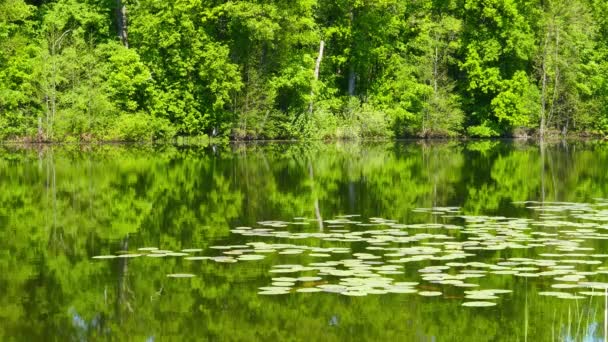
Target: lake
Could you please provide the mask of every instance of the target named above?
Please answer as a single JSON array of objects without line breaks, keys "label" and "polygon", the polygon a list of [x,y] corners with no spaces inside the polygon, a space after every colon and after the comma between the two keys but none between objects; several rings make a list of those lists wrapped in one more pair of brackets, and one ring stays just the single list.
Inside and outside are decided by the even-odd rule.
[{"label": "lake", "polygon": [[0,340],[90,341],[94,340],[162,341],[166,340],[249,341],[598,341],[604,338],[605,287],[608,281],[608,143],[598,141],[537,144],[518,141],[472,141],[462,142],[274,143],[216,146],[84,146],[0,147]]}]

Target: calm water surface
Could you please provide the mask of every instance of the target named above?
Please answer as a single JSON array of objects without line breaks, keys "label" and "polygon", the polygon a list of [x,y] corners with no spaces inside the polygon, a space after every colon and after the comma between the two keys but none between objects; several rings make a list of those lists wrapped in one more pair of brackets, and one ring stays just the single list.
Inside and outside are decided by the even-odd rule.
[{"label": "calm water surface", "polygon": [[[0,340],[82,341],[95,340],[151,341],[180,340],[240,341],[600,341],[604,335],[604,307],[603,284],[608,281],[608,144],[599,142],[535,145],[524,142],[482,142],[458,143],[270,144],[217,147],[146,147],[130,146],[17,148],[0,146]],[[493,306],[467,307],[471,301]]]}]

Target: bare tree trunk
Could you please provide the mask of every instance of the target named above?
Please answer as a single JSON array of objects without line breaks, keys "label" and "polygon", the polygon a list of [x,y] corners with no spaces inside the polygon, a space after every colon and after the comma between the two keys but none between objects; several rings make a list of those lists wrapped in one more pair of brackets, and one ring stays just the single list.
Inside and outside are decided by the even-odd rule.
[{"label": "bare tree trunk", "polygon": [[127,13],[126,6],[122,2],[122,0],[116,0],[117,10],[117,16],[118,34],[124,46],[128,48],[128,39],[127,30],[128,32]]},{"label": "bare tree trunk", "polygon": [[545,130],[546,101],[547,81],[547,73],[546,66],[547,60],[547,56],[548,32],[545,38],[542,63],[542,84],[541,97],[540,130],[539,134],[541,140],[544,138]]},{"label": "bare tree trunk", "polygon": [[[45,130],[47,130],[47,134],[46,134],[48,137],[48,132],[50,120],[51,111],[50,106],[50,92],[48,82],[46,79],[44,82],[44,88],[45,96],[44,94],[45,112],[45,119],[46,123]],[[43,67],[43,75],[45,75],[45,78],[48,77],[48,69],[47,71],[48,60],[46,54],[44,54]]]},{"label": "bare tree trunk", "polygon": [[[352,57],[349,63],[348,88],[348,92],[349,96],[353,96],[355,94],[356,78],[356,74],[352,59]],[[354,10],[351,6],[351,8],[349,12],[349,19],[351,34],[353,29],[355,19],[355,15]],[[351,51],[354,51],[354,44],[355,43],[351,42]]]},{"label": "bare tree trunk", "polygon": [[434,93],[435,97],[437,97],[438,85],[438,48],[439,47],[435,46],[434,56],[433,67],[433,85]]},{"label": "bare tree trunk", "polygon": [[38,117],[38,122],[37,139],[36,137],[37,142],[42,142],[43,138],[42,139],[43,135],[42,121],[42,117]]},{"label": "bare tree trunk", "polygon": [[559,76],[560,78],[559,71],[560,73],[558,60],[559,54],[558,56],[559,48],[559,31],[554,24],[553,28],[555,36],[555,44],[554,61],[555,65],[554,86],[552,97],[551,109],[549,113],[548,122],[550,122],[553,117],[555,108],[555,104],[557,100],[558,89],[559,85]]},{"label": "bare tree trunk", "polygon": [[53,126],[55,121],[57,96],[57,76],[58,72],[57,68],[56,45],[57,40],[52,44],[51,53],[52,67],[51,74],[52,72],[51,81],[51,97],[50,95],[51,110],[50,123],[47,123],[50,138],[52,138],[54,133],[53,130]]},{"label": "bare tree trunk", "polygon": [[323,39],[322,41],[321,39],[319,47],[319,52],[318,57],[316,61],[314,75],[315,82],[319,78],[320,66],[323,56],[324,51],[324,47],[325,43]]},{"label": "bare tree trunk", "polygon": [[[318,81],[319,78],[320,66],[323,57],[325,41],[323,40],[320,41],[319,49],[319,53],[317,58],[316,61],[314,73],[314,81]],[[309,114],[312,114],[313,110],[314,92],[314,82],[311,90],[311,96],[309,106]]]},{"label": "bare tree trunk", "polygon": [[50,121],[47,114],[47,128],[49,131],[49,138],[52,138],[53,134],[53,126],[55,119],[56,110],[57,94],[57,78],[58,74],[57,57],[56,58],[57,51],[61,49],[61,43],[67,34],[71,32],[71,29],[68,29],[61,34],[59,38],[55,39],[55,30],[51,34],[50,39],[52,43],[50,47],[51,49],[51,87],[50,96],[51,114]]},{"label": "bare tree trunk", "polygon": [[57,72],[57,65],[55,53],[55,46],[56,41],[54,41],[51,50],[52,69],[51,72],[52,73],[51,80],[51,94],[50,98],[51,108],[51,112],[50,123],[47,117],[47,128],[49,131],[49,135],[51,139],[53,136],[53,126],[55,118],[56,110],[56,90],[57,86],[56,82]]},{"label": "bare tree trunk", "polygon": [[[437,44],[434,48],[434,53],[432,58],[433,60],[433,72],[432,76],[433,96],[433,100],[432,105],[437,107],[438,89],[438,65],[439,61],[438,48]],[[425,137],[431,133],[432,129],[430,126],[427,133],[427,125],[430,120],[430,110],[428,105],[424,112],[422,123],[422,135]],[[435,33],[435,45],[439,39]]]}]

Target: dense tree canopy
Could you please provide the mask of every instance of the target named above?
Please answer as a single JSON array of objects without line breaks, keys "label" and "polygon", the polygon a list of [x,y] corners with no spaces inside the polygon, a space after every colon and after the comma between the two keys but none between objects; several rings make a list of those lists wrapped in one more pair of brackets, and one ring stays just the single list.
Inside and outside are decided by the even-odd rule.
[{"label": "dense tree canopy", "polygon": [[176,136],[224,136],[240,139],[265,138],[337,138],[468,135],[481,137],[574,132],[608,133],[608,6],[600,0],[439,0],[246,0],[144,1],[122,0],[0,0],[0,139],[23,139],[46,141],[133,140],[167,139]]}]

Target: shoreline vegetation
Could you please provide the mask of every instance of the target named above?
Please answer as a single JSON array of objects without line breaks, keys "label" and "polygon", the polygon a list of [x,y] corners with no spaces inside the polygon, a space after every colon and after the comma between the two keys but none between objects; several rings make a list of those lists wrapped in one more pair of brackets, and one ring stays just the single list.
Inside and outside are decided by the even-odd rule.
[{"label": "shoreline vegetation", "polygon": [[560,135],[549,135],[541,139],[537,136],[482,138],[471,137],[425,138],[388,138],[348,139],[303,140],[289,139],[266,139],[232,140],[227,137],[211,137],[206,136],[188,137],[176,137],[159,141],[78,141],[44,142],[21,140],[10,140],[0,141],[0,148],[13,149],[31,149],[42,150],[58,148],[67,150],[78,149],[87,150],[114,146],[121,148],[135,147],[150,148],[213,148],[213,150],[226,148],[257,147],[275,145],[302,146],[313,149],[318,149],[322,146],[332,145],[345,146],[365,146],[371,144],[384,145],[409,144],[429,146],[458,144],[477,151],[485,151],[492,148],[501,143],[511,143],[517,146],[549,146],[560,145],[564,146],[582,144],[586,145],[590,144],[600,146],[608,144],[608,137],[571,134],[565,137]]},{"label": "shoreline vegetation", "polygon": [[141,143],[191,145],[204,145],[234,143],[261,142],[312,142],[316,141],[333,142],[357,142],[380,141],[487,141],[505,140],[546,141],[550,142],[568,140],[608,140],[608,135],[598,132],[569,132],[565,135],[558,131],[547,131],[542,138],[537,131],[525,132],[520,131],[519,134],[495,137],[481,137],[462,135],[439,135],[422,137],[418,136],[408,136],[396,137],[392,135],[382,135],[371,137],[364,137],[355,136],[345,137],[335,136],[273,139],[259,138],[237,138],[230,136],[221,136],[211,137],[205,134],[196,136],[173,136],[160,139],[156,139],[106,140],[93,137],[88,135],[79,139],[73,137],[60,140],[45,140],[38,137],[16,137],[0,140],[0,144],[24,144],[28,145],[45,144],[60,144],[64,143],[73,144],[118,144]]},{"label": "shoreline vegetation", "polygon": [[270,139],[264,138],[235,138],[231,136],[219,136],[211,137],[205,134],[194,136],[173,136],[160,139],[107,140],[99,139],[89,136],[85,139],[41,140],[34,137],[24,137],[0,140],[0,145],[61,145],[65,144],[104,145],[145,144],[185,146],[189,145],[198,146],[257,143],[311,143],[328,142],[339,143],[400,142],[408,141],[413,142],[483,142],[506,141],[542,142],[549,143],[576,141],[608,141],[608,136],[598,132],[569,132],[565,135],[561,132],[554,130],[545,132],[544,136],[540,136],[538,131],[525,132],[520,130],[517,135],[513,135],[493,137],[481,137],[462,135],[439,135],[422,137],[418,136],[407,136],[397,137],[390,135],[367,137],[352,136],[348,137],[341,137],[333,136],[297,138],[299,137]]},{"label": "shoreline vegetation", "polygon": [[444,1],[356,0],[141,1],[125,0],[0,0],[0,141],[30,143],[170,142],[186,139],[200,142],[270,140],[324,141],[415,138],[419,139],[520,138],[547,139],[574,138],[603,138],[608,136],[608,4],[598,0],[533,0],[448,0]]},{"label": "shoreline vegetation", "polygon": [[596,142],[608,141],[608,136],[584,134],[569,134],[568,136],[556,135],[545,136],[542,140],[537,136],[499,137],[489,138],[469,137],[465,136],[457,137],[440,137],[426,138],[412,137],[390,138],[381,137],[362,139],[286,139],[245,139],[237,140],[226,137],[215,137],[211,138],[207,136],[185,137],[180,136],[161,140],[90,140],[86,141],[80,140],[54,141],[37,141],[26,138],[16,139],[11,139],[0,141],[0,146],[5,145],[20,145],[25,146],[48,145],[118,145],[141,144],[168,145],[186,146],[190,145],[195,146],[204,146],[234,144],[283,143],[315,143],[319,142],[340,143],[399,142],[427,142],[431,143],[436,142],[474,142],[515,141],[538,142],[550,143],[576,141],[598,141]]}]

